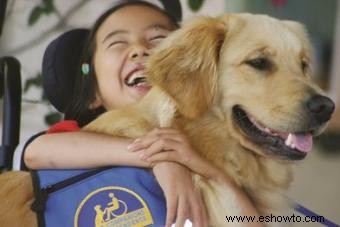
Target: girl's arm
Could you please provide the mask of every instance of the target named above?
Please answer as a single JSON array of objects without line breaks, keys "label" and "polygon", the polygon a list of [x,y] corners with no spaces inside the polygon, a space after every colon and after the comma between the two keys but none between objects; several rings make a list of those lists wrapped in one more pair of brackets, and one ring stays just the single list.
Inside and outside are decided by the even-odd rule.
[{"label": "girl's arm", "polygon": [[24,161],[27,167],[31,169],[38,169],[55,168],[59,169],[66,168],[91,168],[103,166],[120,165],[142,167],[150,167],[149,163],[141,159],[136,153],[128,151],[125,147],[133,140],[126,138],[114,137],[107,135],[81,131],[77,131],[75,132],[68,132],[48,134],[41,135],[31,142],[26,148],[24,156]]},{"label": "girl's arm", "polygon": [[[141,159],[138,153],[126,150],[126,146],[134,140],[130,139],[116,137],[100,134],[81,131],[75,132],[68,132],[43,135],[35,139],[32,143],[28,145],[24,156],[24,160],[27,166],[32,169],[53,168],[89,168],[112,165],[124,165],[142,167],[151,167],[149,163]],[[182,226],[182,223],[188,218],[192,220],[196,226],[206,226],[207,220],[205,209],[201,195],[195,190],[192,180],[191,171],[184,166],[174,163],[163,162],[154,166],[153,171],[160,185],[164,192],[167,204],[167,226],[174,222],[175,217],[177,216],[176,222],[177,226]]]}]

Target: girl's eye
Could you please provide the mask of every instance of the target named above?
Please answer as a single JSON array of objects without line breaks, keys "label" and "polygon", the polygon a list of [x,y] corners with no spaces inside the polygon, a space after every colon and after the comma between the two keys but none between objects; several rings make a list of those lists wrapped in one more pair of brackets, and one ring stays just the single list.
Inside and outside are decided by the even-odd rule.
[{"label": "girl's eye", "polygon": [[156,41],[157,42],[162,40],[167,37],[164,35],[156,35],[158,36],[151,37],[150,40],[152,42]]},{"label": "girl's eye", "polygon": [[122,45],[128,43],[126,41],[118,40],[119,41],[114,41],[109,43],[108,48],[114,46]]}]

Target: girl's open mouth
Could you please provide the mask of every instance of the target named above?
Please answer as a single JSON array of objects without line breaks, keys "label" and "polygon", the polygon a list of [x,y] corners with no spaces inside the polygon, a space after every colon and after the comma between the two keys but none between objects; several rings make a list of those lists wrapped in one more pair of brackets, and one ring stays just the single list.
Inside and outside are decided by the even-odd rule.
[{"label": "girl's open mouth", "polygon": [[130,87],[143,86],[148,86],[147,80],[145,74],[144,76],[143,70],[138,70],[133,72],[124,80],[124,82],[125,84]]}]

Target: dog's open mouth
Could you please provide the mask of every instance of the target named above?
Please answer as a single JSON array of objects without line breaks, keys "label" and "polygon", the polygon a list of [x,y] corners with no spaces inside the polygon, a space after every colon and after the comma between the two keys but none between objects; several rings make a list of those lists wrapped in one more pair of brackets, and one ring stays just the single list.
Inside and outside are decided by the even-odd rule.
[{"label": "dog's open mouth", "polygon": [[260,123],[255,119],[238,106],[233,107],[233,115],[234,119],[240,128],[247,136],[252,142],[265,149],[265,152],[269,153],[284,159],[295,160],[299,160],[303,159],[312,148],[313,144],[313,136],[311,132],[283,132],[269,128]]}]

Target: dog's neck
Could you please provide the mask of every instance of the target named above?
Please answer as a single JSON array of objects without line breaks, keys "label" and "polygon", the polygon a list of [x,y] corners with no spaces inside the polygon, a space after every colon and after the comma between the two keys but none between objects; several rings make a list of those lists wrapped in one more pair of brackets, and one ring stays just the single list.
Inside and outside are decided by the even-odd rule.
[{"label": "dog's neck", "polygon": [[[222,117],[218,116],[212,111],[208,111],[198,118],[193,120],[184,119],[180,117],[176,118],[175,122],[189,137],[192,143],[201,154],[215,165],[225,172],[227,175],[232,177],[234,181],[248,193],[252,200],[256,201],[256,204],[260,204],[259,210],[263,213],[273,212],[274,206],[279,210],[278,206],[284,204],[283,190],[286,190],[292,178],[289,164],[285,162],[256,154],[255,152],[243,147],[237,140],[233,139],[229,132],[230,123],[227,117]],[[277,194],[282,194],[282,196],[277,196]],[[268,198],[272,194],[272,198]]]}]

